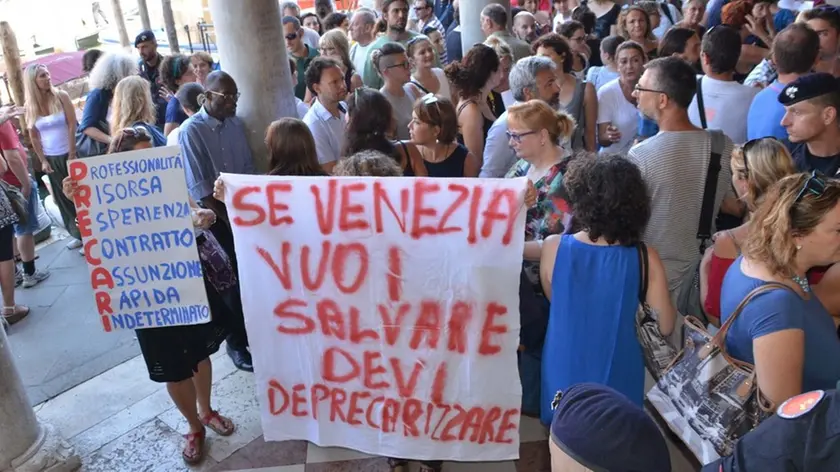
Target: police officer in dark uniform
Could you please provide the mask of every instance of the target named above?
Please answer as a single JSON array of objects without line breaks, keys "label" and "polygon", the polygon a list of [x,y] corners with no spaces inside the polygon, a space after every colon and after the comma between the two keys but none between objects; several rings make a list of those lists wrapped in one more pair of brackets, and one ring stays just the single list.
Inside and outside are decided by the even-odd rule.
[{"label": "police officer in dark uniform", "polygon": [[836,390],[825,391],[819,390],[798,395],[788,400],[778,407],[777,413],[760,424],[758,428],[744,436],[736,445],[732,455],[718,460],[705,466],[701,472],[840,472],[840,391]]},{"label": "police officer in dark uniform", "polygon": [[787,146],[799,170],[803,172],[818,170],[828,176],[838,176],[840,169],[840,81],[831,74],[825,73],[815,73],[803,76],[787,85],[778,96],[778,100],[785,108],[786,112],[781,123],[787,130],[789,135]]},{"label": "police officer in dark uniform", "polygon": [[156,125],[162,132],[165,124],[166,111],[169,95],[163,86],[162,80],[160,76],[159,69],[164,57],[157,52],[158,45],[154,33],[148,30],[140,33],[135,40],[135,47],[138,51],[141,57],[139,64],[139,75],[151,83],[151,88],[152,98],[155,104],[156,114]]}]

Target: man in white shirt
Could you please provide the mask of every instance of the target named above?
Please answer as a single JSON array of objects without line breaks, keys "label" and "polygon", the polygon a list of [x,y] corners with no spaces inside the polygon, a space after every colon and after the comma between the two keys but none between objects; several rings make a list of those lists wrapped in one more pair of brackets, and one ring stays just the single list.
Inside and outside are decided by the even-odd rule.
[{"label": "man in white shirt", "polygon": [[338,62],[333,59],[319,56],[313,59],[306,71],[305,76],[307,87],[316,99],[303,119],[309,128],[314,138],[318,160],[325,172],[330,172],[340,158],[345,134],[345,118],[346,108],[342,101],[347,95],[347,87],[344,80],[344,75]]},{"label": "man in white shirt", "polygon": [[[558,109],[560,89],[556,81],[555,73],[556,67],[552,60],[539,56],[532,56],[519,60],[512,68],[509,76],[510,88],[516,103],[526,102],[533,99],[543,100],[554,109]],[[509,144],[507,118],[507,110],[494,123],[488,132],[484,150],[483,163],[479,177],[486,178],[502,178],[516,162],[517,158]]]},{"label": "man in white shirt", "polygon": [[356,71],[360,71],[364,69],[370,50],[371,45],[375,39],[375,30],[376,16],[372,11],[365,9],[360,9],[353,14],[349,25],[350,33],[354,42],[350,49],[350,58]]},{"label": "man in white shirt", "polygon": [[711,221],[715,219],[724,197],[731,187],[730,157],[733,146],[731,140],[719,132],[708,132],[693,125],[689,119],[687,110],[696,91],[695,70],[688,64],[677,56],[653,60],[648,64],[634,91],[640,111],[658,123],[661,132],[631,148],[627,157],[638,165],[646,182],[651,200],[651,216],[644,235],[644,241],[658,251],[665,267],[671,293],[678,293],[683,276],[700,257],[700,242],[697,236],[706,180],[712,151],[720,155],[720,160]]},{"label": "man in white shirt", "polygon": [[735,69],[738,63],[742,41],[739,32],[727,26],[719,26],[708,32],[702,40],[701,53],[701,64],[705,76],[699,79],[701,84],[698,95],[702,95],[706,121],[705,127],[700,117],[698,96],[693,99],[688,111],[691,122],[694,126],[722,130],[734,143],[741,144],[747,141],[747,117],[752,100],[759,91],[759,88],[742,85],[734,80]]}]

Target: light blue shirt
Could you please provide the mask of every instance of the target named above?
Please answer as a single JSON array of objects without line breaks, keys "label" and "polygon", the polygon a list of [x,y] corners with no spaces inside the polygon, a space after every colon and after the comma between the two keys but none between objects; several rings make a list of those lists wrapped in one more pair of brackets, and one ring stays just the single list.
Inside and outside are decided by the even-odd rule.
[{"label": "light blue shirt", "polygon": [[188,119],[181,125],[178,140],[186,165],[187,182],[190,195],[195,202],[212,195],[214,182],[221,172],[244,174],[255,174],[256,170],[248,143],[246,129],[241,120],[234,116],[223,121],[212,117],[203,109]]},{"label": "light blue shirt", "polygon": [[484,178],[503,178],[510,169],[517,161],[514,150],[510,147],[507,135],[508,128],[507,117],[507,110],[493,123],[489,131],[486,139],[483,157],[483,162],[479,177]]},{"label": "light blue shirt", "polygon": [[787,130],[780,124],[785,114],[785,108],[778,100],[779,94],[785,86],[776,80],[766,88],[760,91],[754,98],[749,110],[747,121],[747,139],[750,140],[771,136],[781,140],[787,139],[788,135]]},{"label": "light blue shirt", "polygon": [[[303,120],[309,128],[315,142],[319,164],[325,164],[334,162],[340,159],[345,133],[345,113],[340,111],[338,118],[334,116],[316,99],[304,117]],[[346,110],[346,106],[343,102],[339,105],[339,109]]]}]

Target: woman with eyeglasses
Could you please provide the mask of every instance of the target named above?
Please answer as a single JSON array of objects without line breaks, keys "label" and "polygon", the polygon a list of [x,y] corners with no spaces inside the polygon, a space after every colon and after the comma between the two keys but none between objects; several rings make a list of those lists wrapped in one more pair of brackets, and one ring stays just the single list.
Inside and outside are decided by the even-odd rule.
[{"label": "woman with eyeglasses", "polygon": [[727,353],[737,360],[754,364],[759,388],[764,396],[777,406],[794,395],[813,390],[835,388],[840,377],[840,342],[833,319],[812,291],[807,275],[808,269],[840,262],[840,182],[817,173],[789,175],[769,188],[753,211],[746,237],[742,244],[742,255],[736,259],[725,277],[721,294],[721,323],[725,323],[739,304],[752,290],[769,282],[781,284],[786,288],[774,288],[751,300],[731,325],[726,338]]},{"label": "woman with eyeglasses", "polygon": [[[747,142],[744,146],[736,148],[731,157],[732,184],[739,198],[751,212],[755,210],[760,199],[770,186],[787,176],[796,173],[796,168],[790,154],[783,143],[773,138],[763,138]],[[712,324],[719,326],[721,289],[727,271],[735,260],[741,253],[741,248],[747,236],[752,219],[748,219],[745,223],[736,228],[718,233],[714,239],[714,245],[706,251],[700,267],[700,290],[704,311]]]},{"label": "woman with eyeglasses", "polygon": [[[540,278],[545,294],[551,302],[542,357],[541,394],[541,421],[550,425],[552,392],[563,391],[575,383],[592,382],[610,386],[641,407],[644,399],[645,366],[636,331],[636,315],[640,299],[646,301],[654,313],[661,333],[668,336],[674,328],[676,312],[670,299],[664,265],[653,247],[641,248],[643,232],[651,214],[649,193],[638,166],[621,156],[578,155],[569,165],[563,179],[563,195],[574,209],[575,232],[547,237],[540,253]],[[642,279],[642,263],[646,267],[647,279]]]},{"label": "woman with eyeglasses", "polygon": [[538,294],[542,292],[539,282],[539,262],[541,242],[550,235],[556,233],[570,221],[569,207],[559,194],[569,154],[560,144],[573,135],[575,125],[574,120],[565,112],[555,110],[541,100],[532,100],[527,102],[514,105],[508,111],[508,130],[509,144],[519,159],[507,174],[505,178],[527,177],[536,189],[536,202],[527,209],[525,228],[525,267],[530,281],[534,286]]},{"label": "woman with eyeglasses", "polygon": [[597,92],[598,109],[597,118],[598,140],[602,153],[614,153],[623,154],[627,152],[633,144],[638,129],[639,113],[636,107],[636,100],[633,96],[634,90],[642,74],[646,59],[643,47],[634,41],[625,41],[618,46],[616,54],[616,60],[619,73],[619,78],[605,84]]},{"label": "woman with eyeglasses", "polygon": [[132,76],[123,79],[119,82],[114,90],[114,96],[111,113],[111,135],[115,137],[117,131],[129,128],[138,127],[146,129],[155,147],[166,145],[166,139],[163,135],[155,126],[155,110],[151,95],[151,89],[148,81],[139,76]]},{"label": "woman with eyeglasses", "polygon": [[34,152],[40,161],[43,172],[48,175],[54,200],[59,209],[64,226],[72,238],[67,249],[77,249],[81,247],[81,238],[76,222],[76,206],[59,191],[63,179],[68,176],[68,161],[76,158],[75,135],[77,124],[75,110],[68,94],[55,88],[52,84],[49,71],[45,65],[32,65],[27,67],[24,73],[25,109],[25,120]]},{"label": "woman with eyeglasses", "polygon": [[480,160],[473,155],[461,144],[456,141],[457,131],[457,120],[454,105],[446,98],[429,94],[417,100],[413,108],[412,117],[409,127],[411,140],[418,148],[430,177],[477,177],[481,166]]},{"label": "woman with eyeglasses", "polygon": [[380,48],[372,52],[371,60],[382,79],[384,84],[380,91],[384,95],[391,105],[395,120],[395,128],[389,136],[401,140],[409,140],[408,129],[414,102],[418,94],[417,89],[409,83],[410,78],[409,63],[404,47],[400,44],[395,42],[390,42],[385,44]]},{"label": "woman with eyeglasses", "polygon": [[569,113],[575,121],[576,125],[575,132],[567,146],[574,150],[585,150],[594,152],[596,148],[596,123],[598,116],[598,99],[594,87],[572,74],[572,66],[574,54],[565,38],[555,33],[549,33],[539,38],[532,44],[532,48],[536,55],[550,58],[557,66],[555,73],[560,91],[559,100],[561,109]]},{"label": "woman with eyeglasses", "polygon": [[349,54],[350,46],[345,33],[340,29],[334,29],[324,33],[319,42],[319,52],[321,56],[332,58],[339,62],[344,72],[345,86],[346,84],[349,95],[357,88],[363,86],[362,80],[360,76],[356,71]]},{"label": "woman with eyeglasses", "polygon": [[571,20],[563,23],[556,29],[556,33],[560,34],[568,43],[571,49],[572,65],[569,72],[575,76],[578,80],[584,80],[586,76],[586,72],[589,67],[589,58],[592,53],[589,48],[586,41],[587,37],[583,24],[577,21]]},{"label": "woman with eyeglasses", "polygon": [[406,43],[406,51],[412,71],[410,83],[418,90],[417,96],[429,93],[452,99],[452,93],[449,80],[444,71],[436,66],[435,48],[430,38],[422,35],[413,38]]},{"label": "woman with eyeglasses", "polygon": [[182,54],[175,54],[164,58],[160,66],[160,77],[167,93],[172,94],[167,104],[164,131],[164,135],[167,136],[176,128],[188,118],[187,114],[183,111],[176,94],[183,84],[197,82],[197,76],[193,67],[190,57]]},{"label": "woman with eyeglasses", "polygon": [[488,98],[493,89],[501,83],[503,72],[499,58],[495,51],[490,47],[483,44],[476,44],[466,53],[461,62],[453,62],[446,66],[445,73],[453,87],[457,98],[456,112],[460,131],[459,142],[465,145],[474,156],[483,156],[484,146],[490,128],[497,118],[489,105]]},{"label": "woman with eyeglasses", "polygon": [[400,140],[394,140],[390,138],[395,123],[392,108],[386,97],[378,90],[362,87],[352,94],[347,102],[347,122],[342,156],[347,157],[362,151],[378,151],[393,158],[400,166],[405,176],[428,176],[420,151],[413,143]]},{"label": "woman with eyeglasses", "polygon": [[658,43],[653,33],[653,28],[651,19],[648,13],[642,6],[632,5],[622,10],[617,23],[617,34],[625,38],[626,40],[633,41],[642,46],[646,59],[652,59],[657,57],[657,53]]},{"label": "woman with eyeglasses", "polygon": [[[217,220],[213,211],[199,208],[191,201],[191,213],[208,302],[212,314],[210,323],[203,324],[134,330],[151,380],[160,383],[165,383],[169,396],[187,423],[188,433],[184,435],[185,445],[182,451],[182,458],[187,465],[194,465],[202,461],[206,453],[206,428],[221,436],[231,436],[235,429],[234,423],[213,409],[211,400],[212,372],[211,355],[217,352],[229,331],[228,320],[232,319],[231,310],[242,310],[238,292],[238,281],[229,258],[209,229]],[[109,154],[155,148],[152,136],[144,125],[115,130]],[[78,184],[69,178],[64,179],[63,190],[68,198],[72,199]]]}]

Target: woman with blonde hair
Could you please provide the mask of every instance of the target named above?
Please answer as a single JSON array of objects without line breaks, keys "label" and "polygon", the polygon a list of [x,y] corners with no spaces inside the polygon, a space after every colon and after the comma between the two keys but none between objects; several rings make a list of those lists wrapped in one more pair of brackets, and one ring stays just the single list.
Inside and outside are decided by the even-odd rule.
[{"label": "woman with blonde hair", "polygon": [[834,322],[818,298],[814,296],[806,274],[810,269],[840,262],[840,182],[813,172],[787,176],[770,188],[761,199],[754,211],[742,249],[743,253],[733,264],[727,273],[721,293],[721,322],[725,323],[745,297],[755,289],[772,282],[784,286],[770,289],[749,301],[737,319],[731,324],[726,339],[727,353],[734,358],[754,365],[758,386],[765,398],[777,405],[802,392],[833,389],[840,378],[840,343]]},{"label": "woman with blonde hair", "polygon": [[81,237],[77,226],[75,205],[60,191],[63,179],[69,175],[67,162],[76,158],[75,137],[77,122],[74,108],[68,94],[53,87],[48,68],[40,64],[28,66],[24,73],[25,111],[25,119],[33,149],[41,163],[42,171],[48,175],[54,200],[59,209],[64,226],[72,238],[66,248],[75,249],[81,247]]},{"label": "woman with blonde hair", "polygon": [[411,66],[412,72],[410,84],[416,88],[418,96],[430,93],[452,99],[451,84],[443,69],[436,66],[437,60],[434,46],[430,38],[424,35],[418,35],[406,42],[406,53]]},{"label": "woman with blonde hair", "polygon": [[658,43],[654,35],[650,17],[647,11],[643,7],[636,5],[632,5],[627,8],[622,10],[617,23],[617,34],[623,37],[627,40],[631,40],[641,45],[648,60],[656,58],[657,54]]},{"label": "woman with blonde hair", "polygon": [[343,30],[339,29],[334,29],[324,33],[321,37],[319,43],[319,52],[321,56],[333,58],[341,64],[344,72],[345,83],[347,87],[348,94],[352,94],[355,89],[363,85],[360,75],[356,73],[355,68],[349,54],[350,48],[349,42]]},{"label": "woman with blonde hair", "polygon": [[101,144],[100,149],[92,151],[97,153],[89,155],[103,154],[111,140],[109,135],[110,129],[108,122],[109,111],[117,84],[124,78],[138,74],[138,66],[135,59],[125,54],[117,53],[106,53],[96,63],[90,74],[89,85],[91,89],[86,97],[82,119],[77,130],[96,142]]},{"label": "woman with blonde hair", "polygon": [[156,113],[151,95],[151,89],[148,81],[139,76],[130,76],[120,81],[115,88],[111,114],[111,135],[115,137],[120,130],[137,126],[147,129],[155,147],[166,145],[166,139],[163,135],[154,125],[156,118]]},{"label": "woman with blonde hair", "polygon": [[[786,176],[796,173],[796,167],[790,154],[784,144],[773,138],[763,138],[749,141],[743,146],[735,148],[730,161],[733,186],[738,196],[750,212],[755,211],[758,203],[768,188]],[[738,227],[718,233],[714,239],[714,246],[706,251],[700,267],[700,295],[705,313],[713,324],[718,325],[721,314],[720,307],[721,288],[728,269],[741,253],[741,247],[747,236],[750,220]]]}]

